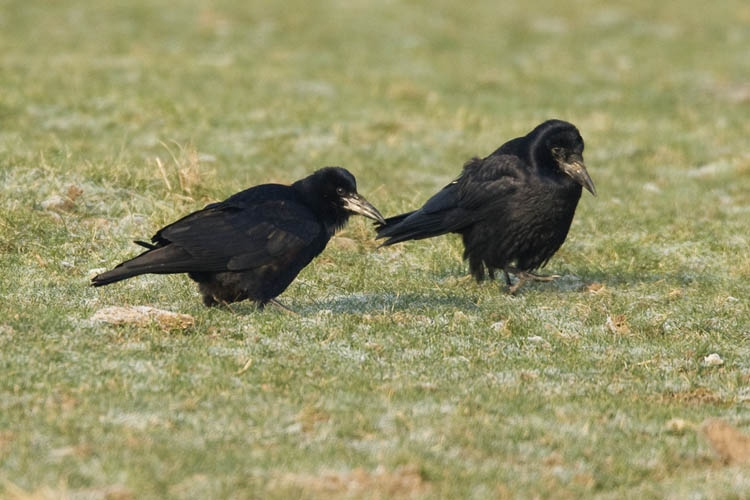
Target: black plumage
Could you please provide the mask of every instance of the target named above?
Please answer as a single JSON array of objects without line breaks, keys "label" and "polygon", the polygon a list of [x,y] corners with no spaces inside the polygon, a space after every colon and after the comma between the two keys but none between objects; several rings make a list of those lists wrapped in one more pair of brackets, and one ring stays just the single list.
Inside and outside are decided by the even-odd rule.
[{"label": "black plumage", "polygon": [[325,248],[329,240],[347,221],[351,214],[360,214],[380,222],[384,220],[376,208],[357,193],[355,177],[345,169],[338,167],[326,167],[291,185],[267,184],[253,187],[236,194],[221,202],[211,204],[159,230],[152,238],[152,243],[135,242],[147,248],[145,252],[92,279],[92,286],[101,286],[146,273],[162,274],[185,273],[199,284],[205,306],[225,304],[248,299],[262,306],[281,294],[305,266]]},{"label": "black plumage", "polygon": [[432,197],[418,210],[386,219],[386,223],[378,228],[378,238],[385,238],[383,246],[450,233],[461,234],[464,245],[464,259],[468,259],[471,273],[479,282],[485,278],[485,271],[493,279],[495,270],[502,270],[510,287],[509,273],[515,273],[520,279],[511,289],[512,294],[528,279],[547,280],[553,278],[535,275],[531,272],[544,266],[564,242],[571,224],[583,187],[595,195],[595,187],[585,167],[582,155],[585,143],[576,127],[562,120],[549,120],[541,124],[525,136],[510,140],[484,159],[475,158],[466,163],[460,176]]}]

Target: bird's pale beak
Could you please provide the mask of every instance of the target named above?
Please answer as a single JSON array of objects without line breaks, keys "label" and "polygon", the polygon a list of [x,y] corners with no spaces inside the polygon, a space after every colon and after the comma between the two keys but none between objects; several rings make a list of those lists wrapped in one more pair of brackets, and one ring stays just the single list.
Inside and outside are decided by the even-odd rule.
[{"label": "bird's pale beak", "polygon": [[582,157],[575,155],[567,158],[567,159],[560,162],[560,166],[564,172],[568,175],[583,187],[589,191],[592,195],[596,196],[596,190],[594,184],[587,171]]},{"label": "bird's pale beak", "polygon": [[385,222],[384,218],[376,208],[363,197],[357,194],[352,194],[343,198],[344,204],[344,209],[356,214],[359,214],[374,220],[382,224],[386,223]]}]

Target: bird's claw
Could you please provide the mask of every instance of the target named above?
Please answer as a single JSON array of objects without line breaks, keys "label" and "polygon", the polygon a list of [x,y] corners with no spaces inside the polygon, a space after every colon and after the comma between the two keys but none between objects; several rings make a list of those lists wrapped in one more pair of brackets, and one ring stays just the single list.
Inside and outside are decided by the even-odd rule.
[{"label": "bird's claw", "polygon": [[561,275],[554,274],[550,275],[540,275],[533,273],[529,272],[525,273],[528,275],[531,280],[535,281],[546,282],[550,282],[561,277]]},{"label": "bird's claw", "polygon": [[299,316],[299,313],[298,313],[289,307],[285,305],[279,301],[275,299],[270,299],[269,303],[274,305],[279,308],[286,313],[295,316]]},{"label": "bird's claw", "polygon": [[[508,293],[514,296],[518,290],[528,281],[550,282],[561,277],[561,275],[551,274],[553,275],[541,275],[526,271],[511,270],[519,280],[513,285],[509,284]],[[506,277],[508,276],[506,271]]]}]

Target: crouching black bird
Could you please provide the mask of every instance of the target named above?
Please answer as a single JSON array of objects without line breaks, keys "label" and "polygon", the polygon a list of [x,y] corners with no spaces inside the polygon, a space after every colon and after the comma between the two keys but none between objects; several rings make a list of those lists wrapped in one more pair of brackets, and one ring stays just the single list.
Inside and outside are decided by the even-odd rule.
[{"label": "crouching black bird", "polygon": [[375,207],[357,193],[355,177],[341,167],[325,167],[290,185],[266,184],[253,187],[192,213],[161,229],[152,237],[152,243],[135,242],[147,248],[145,252],[92,279],[92,286],[101,286],[146,273],[162,274],[185,273],[198,284],[206,307],[249,299],[261,307],[282,293],[304,267],[323,250],[336,231],[344,226],[351,214],[360,214],[382,223],[384,218]]},{"label": "crouching black bird", "polygon": [[[389,218],[377,230],[377,238],[386,238],[383,247],[407,240],[423,239],[448,233],[461,233],[464,245],[464,259],[468,259],[471,273],[479,281],[484,279],[486,269],[491,279],[495,270],[502,270],[511,293],[515,293],[525,281],[532,279],[547,281],[557,276],[538,276],[531,271],[543,267],[564,242],[571,224],[583,187],[596,196],[595,187],[585,167],[582,155],[585,143],[576,127],[564,121],[549,119],[524,136],[510,140],[485,159],[475,158],[466,163],[460,176],[432,197],[418,210]],[[512,288],[509,273],[515,273],[520,280]]]}]

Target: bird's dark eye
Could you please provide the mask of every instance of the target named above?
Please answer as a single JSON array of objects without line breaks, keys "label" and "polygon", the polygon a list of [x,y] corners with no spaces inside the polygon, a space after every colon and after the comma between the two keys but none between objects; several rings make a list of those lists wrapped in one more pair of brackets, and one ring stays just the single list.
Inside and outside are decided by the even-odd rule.
[{"label": "bird's dark eye", "polygon": [[343,196],[345,193],[345,189],[341,187],[338,187],[336,190],[337,194],[341,196]]}]

